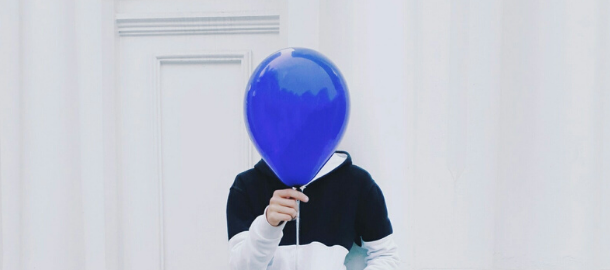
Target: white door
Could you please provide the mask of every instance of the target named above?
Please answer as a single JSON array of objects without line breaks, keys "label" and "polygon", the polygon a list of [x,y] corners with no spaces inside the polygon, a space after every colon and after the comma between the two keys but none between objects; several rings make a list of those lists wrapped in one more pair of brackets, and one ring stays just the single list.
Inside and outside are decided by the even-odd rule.
[{"label": "white door", "polygon": [[119,173],[117,201],[120,263],[125,270],[138,269],[228,269],[228,249],[225,212],[229,188],[238,173],[252,167],[258,157],[248,138],[243,119],[243,100],[246,83],[252,69],[266,56],[282,47],[280,19],[283,8],[279,2],[252,3],[202,4],[187,2],[126,2],[119,3],[116,19],[118,35],[118,109]]}]

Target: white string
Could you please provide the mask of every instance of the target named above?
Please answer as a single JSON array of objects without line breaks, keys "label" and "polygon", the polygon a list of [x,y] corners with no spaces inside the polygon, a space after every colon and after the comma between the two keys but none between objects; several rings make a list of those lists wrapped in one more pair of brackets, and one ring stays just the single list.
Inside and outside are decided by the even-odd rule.
[{"label": "white string", "polygon": [[296,247],[295,258],[296,256],[295,263],[295,269],[298,270],[298,257],[299,259],[298,252],[299,251],[298,249],[300,242],[300,234],[299,236],[300,230],[300,202],[301,201],[297,200],[297,208],[296,227]]},{"label": "white string", "polygon": [[[296,236],[295,255],[295,270],[298,270],[298,254],[299,240],[299,236],[300,230],[299,232],[300,226],[300,201],[296,199],[297,207],[296,226]],[[296,190],[296,187],[293,187],[293,190]]]}]

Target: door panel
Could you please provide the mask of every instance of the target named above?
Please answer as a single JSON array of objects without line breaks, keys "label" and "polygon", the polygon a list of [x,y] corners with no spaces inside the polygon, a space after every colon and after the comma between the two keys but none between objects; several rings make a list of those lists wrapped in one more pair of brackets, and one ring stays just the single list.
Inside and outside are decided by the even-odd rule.
[{"label": "door panel", "polygon": [[[230,183],[236,171],[249,165],[244,163],[245,148],[244,139],[246,135],[240,121],[226,121],[233,119],[240,119],[242,114],[241,98],[243,86],[240,63],[194,64],[164,64],[161,68],[161,73],[162,165],[162,218],[166,269],[189,269],[213,261],[223,262],[228,260],[225,244],[227,240],[225,222],[225,205]],[[227,78],[222,81],[215,78]]]},{"label": "door panel", "polygon": [[[249,141],[243,120],[243,100],[246,82],[253,68],[266,56],[282,47],[283,42],[279,32],[281,7],[267,11],[248,12],[249,5],[229,7],[225,5],[215,10],[192,10],[182,13],[146,13],[147,7],[144,2],[129,3],[129,9],[143,11],[117,14],[118,45],[118,107],[119,177],[117,201],[119,241],[119,259],[123,269],[228,269],[228,247],[225,213],[228,192],[236,174],[251,167],[260,158]],[[154,5],[166,5],[171,6],[172,2],[158,2]]]}]

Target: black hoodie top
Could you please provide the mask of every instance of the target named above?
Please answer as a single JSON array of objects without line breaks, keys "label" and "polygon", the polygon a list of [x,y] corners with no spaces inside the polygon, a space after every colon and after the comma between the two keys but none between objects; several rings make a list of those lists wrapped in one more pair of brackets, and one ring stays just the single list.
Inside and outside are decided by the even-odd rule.
[{"label": "black hoodie top", "polygon": [[[361,240],[367,242],[378,240],[392,234],[392,227],[389,219],[383,194],[368,172],[352,163],[351,158],[347,152],[337,151],[348,156],[343,163],[325,175],[307,185],[303,192],[309,197],[309,202],[300,204],[300,245],[306,245],[316,241],[330,247],[338,244],[349,251],[353,243],[361,244]],[[264,213],[275,190],[291,188],[283,183],[262,159],[251,169],[238,174],[230,190],[227,206],[227,223],[229,240],[240,233],[248,230],[255,219]],[[279,246],[296,245],[296,222],[286,222]]]}]

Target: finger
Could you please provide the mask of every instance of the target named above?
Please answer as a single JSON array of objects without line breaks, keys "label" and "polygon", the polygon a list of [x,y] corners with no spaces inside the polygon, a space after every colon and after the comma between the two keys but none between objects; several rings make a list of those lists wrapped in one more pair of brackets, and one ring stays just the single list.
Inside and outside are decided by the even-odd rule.
[{"label": "finger", "polygon": [[279,197],[272,197],[272,198],[270,201],[271,204],[276,204],[296,209],[296,201],[292,199],[287,199]]},{"label": "finger", "polygon": [[268,217],[267,218],[268,223],[275,227],[279,226],[281,222],[290,221],[291,219],[291,217],[287,215],[278,213],[269,213]]},{"label": "finger", "polygon": [[272,213],[271,216],[274,220],[283,221],[291,221],[293,219],[290,215],[279,213]]},{"label": "finger", "polygon": [[274,196],[276,196],[288,199],[289,198],[302,201],[306,203],[309,199],[306,195],[299,191],[294,190],[290,189],[286,189],[282,190],[277,190],[274,192]]},{"label": "finger", "polygon": [[297,210],[293,208],[277,205],[275,205],[271,210],[277,213],[285,214],[289,215],[293,218],[295,218],[297,215]]},{"label": "finger", "polygon": [[285,214],[289,215],[294,218],[297,214],[297,209],[284,206],[283,206],[276,204],[271,204],[273,205],[269,205],[268,212],[271,213],[278,213]]},{"label": "finger", "polygon": [[297,191],[291,189],[284,189],[280,190],[276,190],[274,193],[274,197],[278,197],[287,198],[291,197],[292,194]]},{"label": "finger", "polygon": [[293,199],[305,202],[308,202],[309,198],[304,193],[297,191],[293,191],[293,194],[291,194],[291,198],[293,198]]}]

